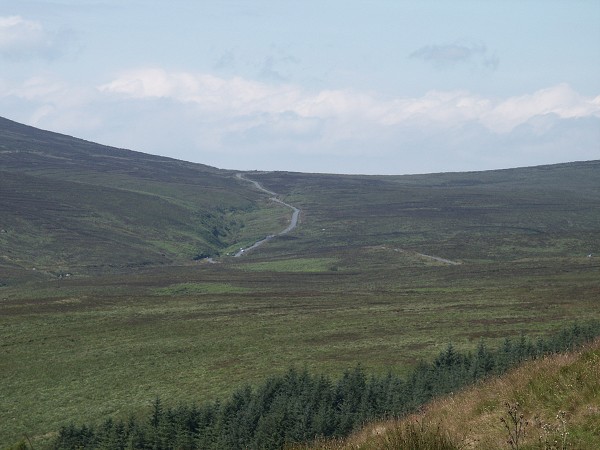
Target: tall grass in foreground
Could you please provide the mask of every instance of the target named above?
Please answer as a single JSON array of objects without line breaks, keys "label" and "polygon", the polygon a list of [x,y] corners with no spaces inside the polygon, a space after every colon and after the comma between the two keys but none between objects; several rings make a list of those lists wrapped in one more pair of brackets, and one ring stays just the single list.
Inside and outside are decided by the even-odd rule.
[{"label": "tall grass in foreground", "polygon": [[502,417],[508,418],[509,409],[517,404],[518,415],[522,415],[527,424],[524,430],[521,448],[562,448],[559,443],[563,441],[565,428],[568,433],[569,448],[596,449],[600,447],[600,340],[593,345],[577,352],[555,355],[530,362],[511,371],[506,375],[474,388],[462,396],[439,399],[430,406],[432,420],[439,420],[440,425],[453,436],[461,438],[461,442],[471,442],[473,448],[511,448],[507,442],[509,437],[501,421]]},{"label": "tall grass in foreground", "polygon": [[[311,445],[295,446],[295,450],[450,449],[480,449],[563,450],[567,449],[594,450],[600,448],[600,339],[581,349],[561,354],[556,354],[524,363],[500,377],[491,378],[460,393],[439,398],[427,405],[423,411],[400,420],[392,420],[368,424],[358,432],[343,440],[318,441]],[[515,423],[520,427],[518,432],[514,427]]]},{"label": "tall grass in foreground", "polygon": [[462,447],[456,445],[448,434],[435,425],[416,422],[394,422],[393,426],[389,424],[385,426],[367,426],[367,437],[344,440],[320,440],[312,444],[290,446],[287,450],[343,450],[347,449],[374,450],[396,450],[400,449],[423,450],[458,450]]}]

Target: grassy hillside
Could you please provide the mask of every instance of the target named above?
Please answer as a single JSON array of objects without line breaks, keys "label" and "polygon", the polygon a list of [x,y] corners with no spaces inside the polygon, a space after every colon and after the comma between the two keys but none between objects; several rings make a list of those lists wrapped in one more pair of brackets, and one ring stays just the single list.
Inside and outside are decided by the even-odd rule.
[{"label": "grassy hillside", "polygon": [[432,402],[420,413],[399,421],[391,421],[370,424],[350,438],[342,441],[330,441],[308,446],[299,446],[295,449],[332,450],[355,449],[368,450],[383,449],[388,450],[408,448],[419,449],[512,449],[597,449],[600,439],[600,341],[580,351],[557,355],[526,363],[504,376],[486,381],[463,392]]},{"label": "grassy hillside", "polygon": [[375,177],[285,173],[246,173],[302,210],[299,227],[238,258],[220,257],[214,265],[191,261],[199,252],[227,252],[286,227],[290,210],[271,203],[264,194],[227,171],[97,145],[0,120],[0,230],[0,319],[0,442],[16,441],[25,433],[38,438],[72,421],[91,422],[146,411],[157,394],[167,403],[210,400],[295,366],[336,376],[359,362],[368,372],[405,372],[420,360],[432,358],[450,341],[459,349],[473,349],[482,336],[495,346],[506,336],[544,335],[577,319],[600,318],[600,161],[500,171],[392,177]]},{"label": "grassy hillside", "polygon": [[50,275],[95,273],[110,270],[179,263],[204,256],[214,255],[278,230],[280,220],[285,220],[286,209],[267,203],[266,196],[233,177],[233,173],[204,166],[100,145],[58,134],[39,130],[0,118],[0,243],[2,250],[0,261],[0,279],[28,275],[17,269],[36,270]]},{"label": "grassy hillside", "polygon": [[383,245],[469,263],[493,263],[524,260],[528,258],[547,258],[588,255],[599,250],[600,208],[600,161],[586,162],[497,171],[390,177],[356,177],[286,173],[257,174],[253,176],[270,189],[286,195],[289,201],[303,209],[305,222],[301,244],[310,254],[318,247],[324,252],[370,245]]}]

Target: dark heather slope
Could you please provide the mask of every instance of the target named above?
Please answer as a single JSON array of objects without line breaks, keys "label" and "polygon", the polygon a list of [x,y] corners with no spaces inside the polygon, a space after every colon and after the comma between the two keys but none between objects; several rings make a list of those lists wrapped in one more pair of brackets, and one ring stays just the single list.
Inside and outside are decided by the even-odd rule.
[{"label": "dark heather slope", "polygon": [[64,272],[84,272],[110,270],[187,261],[215,255],[243,238],[245,215],[265,206],[264,195],[234,177],[232,172],[203,165],[106,146],[20,124],[0,117],[0,244],[2,249],[0,268],[11,272],[36,269],[54,275]]}]

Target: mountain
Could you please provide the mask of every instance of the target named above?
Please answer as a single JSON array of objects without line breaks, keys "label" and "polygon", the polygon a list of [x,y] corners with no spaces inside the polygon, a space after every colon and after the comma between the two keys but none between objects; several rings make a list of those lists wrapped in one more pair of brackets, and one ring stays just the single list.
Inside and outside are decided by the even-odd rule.
[{"label": "mountain", "polygon": [[[252,174],[252,178],[267,188],[284,196],[303,211],[304,222],[301,228],[306,238],[294,244],[295,252],[304,251],[313,257],[317,251],[324,256],[336,255],[341,251],[351,251],[354,259],[365,253],[363,247],[386,248],[388,252],[403,250],[465,263],[490,264],[538,259],[582,257],[599,252],[598,236],[600,212],[600,160],[489,171],[392,176],[354,176],[276,172]],[[262,252],[275,252],[275,245],[270,245]]]},{"label": "mountain", "polygon": [[[92,273],[186,262],[229,252],[282,229],[289,218],[286,211],[267,201],[269,196],[236,177],[232,171],[102,145],[38,129],[0,118],[0,270],[23,273],[35,268],[38,274]],[[293,244],[293,252],[312,255],[346,247],[389,243],[422,253],[463,260],[531,258],[540,255],[540,249],[567,250],[566,255],[595,252],[600,178],[600,160],[526,168],[480,172],[377,177],[276,172],[251,174],[254,180],[298,203],[307,219],[304,238]],[[283,239],[279,245],[270,245],[262,251],[276,257],[279,248],[289,255],[290,248]]]},{"label": "mountain", "polygon": [[216,255],[239,241],[265,235],[273,229],[248,228],[247,217],[258,210],[269,207],[264,200],[265,195],[250,189],[248,183],[236,179],[233,172],[198,164],[101,145],[64,135],[45,131],[0,118],[0,243],[2,250],[0,257],[0,270],[18,271],[36,269],[38,273],[47,272],[57,275],[73,272],[86,273],[186,261]]}]

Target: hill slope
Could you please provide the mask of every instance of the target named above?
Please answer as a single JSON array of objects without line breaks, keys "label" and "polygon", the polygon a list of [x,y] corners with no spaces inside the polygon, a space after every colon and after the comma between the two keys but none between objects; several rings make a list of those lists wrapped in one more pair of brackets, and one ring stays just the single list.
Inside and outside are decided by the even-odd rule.
[{"label": "hill slope", "polygon": [[600,228],[600,160],[544,166],[480,172],[374,177],[289,173],[269,173],[252,175],[266,187],[286,196],[289,202],[302,208],[305,219],[302,247],[311,253],[316,248],[333,251],[367,245],[386,245],[453,260],[480,262],[514,261],[525,258],[579,256],[600,251],[598,232]]},{"label": "hill slope", "polygon": [[[391,421],[370,424],[347,440],[336,442],[332,441],[311,446],[298,446],[297,449],[329,450],[358,449],[366,450],[385,449],[389,450],[405,448],[426,449],[499,449],[503,448],[552,449],[574,448],[581,449],[597,449],[600,438],[600,340],[579,351],[555,355],[523,364],[502,377],[491,379],[457,394],[442,398],[427,405],[423,412],[397,422]],[[522,424],[520,431],[515,434],[514,424]],[[512,437],[514,447],[507,441]],[[510,435],[504,423],[512,430]]]},{"label": "hill slope", "polygon": [[[21,269],[35,269],[55,274],[74,272],[106,271],[111,268],[135,267],[185,261],[217,254],[239,241],[248,241],[277,229],[276,220],[286,212],[267,204],[265,196],[233,177],[231,172],[210,167],[96,144],[67,136],[45,131],[0,118],[0,244],[3,250],[0,260],[0,269],[14,273]],[[260,211],[261,220],[255,220]]]}]

